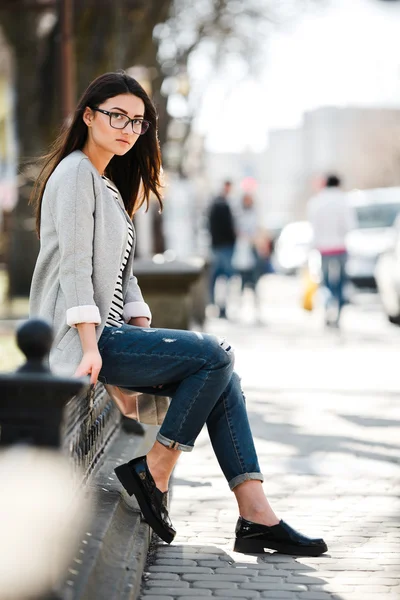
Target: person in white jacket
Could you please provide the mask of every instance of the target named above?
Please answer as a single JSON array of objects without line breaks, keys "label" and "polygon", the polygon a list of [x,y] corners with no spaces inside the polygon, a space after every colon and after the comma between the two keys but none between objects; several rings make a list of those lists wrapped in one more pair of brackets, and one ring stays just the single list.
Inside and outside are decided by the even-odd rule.
[{"label": "person in white jacket", "polygon": [[346,278],[346,263],[347,259],[346,240],[347,233],[357,225],[355,212],[349,203],[347,194],[341,188],[341,182],[338,176],[332,174],[327,177],[324,189],[310,199],[307,206],[307,216],[313,231],[313,247],[321,254],[322,278],[322,283],[327,291],[326,302],[326,322],[328,326],[338,327],[342,309],[345,303],[343,291]]}]

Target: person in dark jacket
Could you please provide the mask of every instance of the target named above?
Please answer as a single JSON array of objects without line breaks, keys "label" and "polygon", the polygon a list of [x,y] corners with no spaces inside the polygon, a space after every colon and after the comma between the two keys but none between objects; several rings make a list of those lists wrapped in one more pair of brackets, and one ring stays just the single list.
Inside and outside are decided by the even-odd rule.
[{"label": "person in dark jacket", "polygon": [[[232,187],[232,182],[228,180],[224,182],[222,192],[212,202],[209,213],[209,229],[211,238],[212,256],[212,261],[210,275],[210,298],[211,304],[215,304],[215,285],[218,278],[223,277],[230,279],[234,273],[232,265],[232,259],[236,236],[233,217],[231,209],[229,205],[229,197]],[[225,297],[219,300],[219,317],[226,318],[226,293]]]}]

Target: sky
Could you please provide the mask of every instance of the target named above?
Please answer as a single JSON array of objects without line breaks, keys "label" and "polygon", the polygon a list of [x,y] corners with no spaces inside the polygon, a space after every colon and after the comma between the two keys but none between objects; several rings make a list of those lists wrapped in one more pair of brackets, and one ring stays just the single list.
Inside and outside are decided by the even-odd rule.
[{"label": "sky", "polygon": [[218,73],[211,77],[196,124],[196,129],[205,136],[207,151],[219,152],[262,151],[268,144],[268,130],[300,126],[304,112],[323,106],[346,106],[350,105],[400,107],[400,2],[385,2],[377,0],[329,0],[327,8],[305,13],[296,23],[272,32],[263,49],[263,68],[257,78],[243,78],[240,67],[229,69],[229,73]]}]

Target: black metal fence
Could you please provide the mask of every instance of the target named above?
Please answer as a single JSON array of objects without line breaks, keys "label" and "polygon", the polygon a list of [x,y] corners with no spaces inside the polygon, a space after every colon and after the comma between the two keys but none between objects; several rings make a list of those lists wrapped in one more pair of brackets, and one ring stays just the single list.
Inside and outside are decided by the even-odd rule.
[{"label": "black metal fence", "polygon": [[81,393],[73,397],[65,406],[62,424],[61,443],[62,451],[70,456],[74,473],[74,478],[77,484],[87,480],[102,457],[108,445],[120,429],[121,414],[101,383],[97,383],[94,389],[87,393]]}]

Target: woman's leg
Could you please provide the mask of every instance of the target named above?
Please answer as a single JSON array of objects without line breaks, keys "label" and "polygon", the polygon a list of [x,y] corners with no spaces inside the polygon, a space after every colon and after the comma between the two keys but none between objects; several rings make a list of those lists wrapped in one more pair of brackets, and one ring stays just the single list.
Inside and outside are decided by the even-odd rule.
[{"label": "woman's leg", "polygon": [[246,481],[240,484],[233,489],[238,506],[240,516],[249,521],[268,526],[272,526],[278,524],[280,520],[276,515],[269,503],[265,495],[261,481],[251,480],[253,481]]},{"label": "woman's leg", "polygon": [[[99,348],[103,361],[99,381],[154,394],[171,396],[171,403],[157,437],[158,443],[170,450],[192,451],[195,441],[215,404],[229,383],[233,369],[233,354],[229,345],[218,340],[215,336],[194,332],[175,330],[141,328],[128,325],[122,327],[106,330],[99,340]],[[154,450],[150,455],[150,461],[157,471],[160,451],[166,464],[177,462],[175,454],[166,454],[156,445]]]},{"label": "woman's leg", "polygon": [[262,485],[263,477],[260,470],[246,409],[245,400],[238,375],[233,373],[228,385],[216,403],[207,420],[207,425],[212,445],[218,461],[231,489],[234,491],[238,504],[240,516],[248,520],[267,525],[274,525],[280,521],[272,510],[264,493]]},{"label": "woman's leg", "polygon": [[241,552],[258,552],[268,548],[291,554],[318,555],[326,551],[327,547],[323,540],[306,538],[278,519],[269,504],[262,489],[262,478],[249,425],[239,378],[233,371],[233,356],[229,345],[218,342],[216,338],[192,332],[138,328],[126,325],[121,328],[107,332],[99,339],[99,349],[103,359],[99,381],[161,395],[172,395],[172,400],[154,446],[146,457],[139,457],[114,469],[129,495],[135,494],[143,514],[155,532],[169,544],[177,534],[168,516],[166,491],[170,474],[181,450],[189,452],[206,421],[214,450],[226,478],[237,499],[240,515],[236,528],[235,550]]},{"label": "woman's leg", "polygon": [[158,489],[163,492],[167,491],[169,486],[169,480],[176,463],[182,451],[168,448],[156,441],[146,457],[148,466],[154,480]]},{"label": "woman's leg", "polygon": [[187,331],[141,328],[127,325],[103,332],[98,344],[103,363],[98,379],[103,382],[153,394],[172,396],[171,402],[163,423],[157,435],[157,440],[147,457],[138,457],[116,467],[114,472],[129,495],[135,495],[143,515],[155,532],[167,543],[171,543],[176,533],[169,518],[167,493],[169,476],[181,450],[192,451],[194,443],[216,402],[228,384],[233,370],[233,355],[228,346],[213,336]]},{"label": "woman's leg", "polygon": [[[262,480],[249,425],[239,378],[233,371],[233,355],[230,346],[220,342],[213,336],[192,332],[157,329],[146,329],[126,325],[105,331],[99,342],[99,347],[103,360],[103,364],[99,379],[108,383],[151,393],[171,396],[171,403],[154,445],[147,456],[148,466],[159,490],[164,491],[168,488],[168,480],[181,451],[189,451],[206,421],[211,441],[222,469],[232,489],[237,486],[241,508],[248,517],[255,508],[246,508],[250,489],[262,489],[260,482],[256,486],[238,485],[254,479]],[[266,511],[266,517],[269,521],[273,517],[266,499],[262,505]]]},{"label": "woman's leg", "polygon": [[262,485],[263,478],[260,471],[245,406],[245,401],[237,374],[233,373],[229,383],[208,417],[207,424],[215,453],[226,478],[236,497],[240,514],[235,530],[236,538],[234,548],[236,552],[257,553],[270,549],[288,554],[317,556],[327,551],[327,547],[322,538],[308,538],[295,530],[278,518],[272,509],[264,493]]},{"label": "woman's leg", "polygon": [[[207,425],[213,447],[222,469],[236,497],[240,516],[250,521],[270,526],[278,523],[279,519],[273,511],[264,493],[262,482],[263,478],[259,468],[239,378],[234,372],[228,385],[218,400],[208,418]],[[170,477],[181,451],[168,448],[156,441],[152,448],[147,455],[147,463],[158,488],[162,491],[167,491]],[[158,390],[158,393],[171,393],[169,388]]]}]

